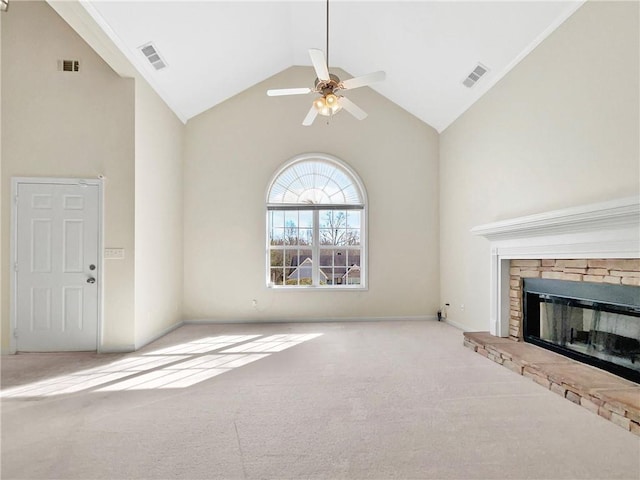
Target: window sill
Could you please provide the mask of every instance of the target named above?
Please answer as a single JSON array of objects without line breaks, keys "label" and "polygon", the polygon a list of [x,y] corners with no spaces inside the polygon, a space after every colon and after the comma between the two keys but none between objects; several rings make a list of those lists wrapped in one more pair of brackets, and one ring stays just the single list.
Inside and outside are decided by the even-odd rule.
[{"label": "window sill", "polygon": [[323,292],[332,291],[368,291],[368,287],[364,286],[308,286],[310,285],[298,286],[274,285],[267,285],[268,289],[276,290],[297,291],[325,291]]}]

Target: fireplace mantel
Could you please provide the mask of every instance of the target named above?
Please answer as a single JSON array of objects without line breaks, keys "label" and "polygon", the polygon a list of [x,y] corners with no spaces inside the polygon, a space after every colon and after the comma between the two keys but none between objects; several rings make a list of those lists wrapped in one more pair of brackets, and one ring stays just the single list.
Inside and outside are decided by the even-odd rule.
[{"label": "fireplace mantel", "polygon": [[490,326],[491,335],[507,337],[509,329],[509,261],[513,259],[550,259],[640,258],[640,197],[628,197],[620,199],[515,218],[477,226],[470,230],[472,234],[487,238],[491,243]]}]

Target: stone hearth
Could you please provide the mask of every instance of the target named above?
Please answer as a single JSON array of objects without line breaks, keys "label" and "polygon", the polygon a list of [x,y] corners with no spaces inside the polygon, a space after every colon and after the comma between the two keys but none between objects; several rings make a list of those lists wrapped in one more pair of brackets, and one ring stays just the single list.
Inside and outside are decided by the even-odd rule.
[{"label": "stone hearth", "polygon": [[633,433],[640,436],[640,385],[594,367],[589,366],[533,345],[491,335],[487,332],[464,332],[464,345],[491,360],[519,374],[529,378],[540,385],[565,398]]}]

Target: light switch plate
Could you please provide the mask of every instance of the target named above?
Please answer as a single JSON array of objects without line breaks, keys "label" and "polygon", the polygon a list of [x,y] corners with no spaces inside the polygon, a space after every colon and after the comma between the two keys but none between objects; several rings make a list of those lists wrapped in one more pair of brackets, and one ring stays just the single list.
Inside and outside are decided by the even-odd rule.
[{"label": "light switch plate", "polygon": [[124,259],[124,249],[122,248],[105,248],[104,253],[104,259]]}]

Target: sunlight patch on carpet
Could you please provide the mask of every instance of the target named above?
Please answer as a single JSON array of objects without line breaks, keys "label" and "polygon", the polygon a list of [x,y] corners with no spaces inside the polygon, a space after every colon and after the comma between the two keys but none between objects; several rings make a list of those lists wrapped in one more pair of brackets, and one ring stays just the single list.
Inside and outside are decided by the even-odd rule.
[{"label": "sunlight patch on carpet", "polygon": [[126,357],[108,364],[16,387],[10,387],[0,392],[0,398],[43,397],[75,393],[88,390],[103,392],[158,389],[173,389],[190,387],[204,381],[323,335],[319,332],[310,334],[281,334],[262,337],[261,335],[227,335],[197,339],[180,344]]}]

